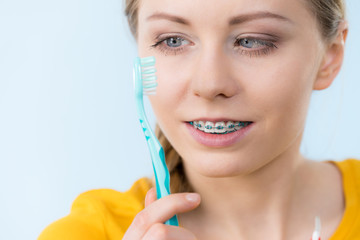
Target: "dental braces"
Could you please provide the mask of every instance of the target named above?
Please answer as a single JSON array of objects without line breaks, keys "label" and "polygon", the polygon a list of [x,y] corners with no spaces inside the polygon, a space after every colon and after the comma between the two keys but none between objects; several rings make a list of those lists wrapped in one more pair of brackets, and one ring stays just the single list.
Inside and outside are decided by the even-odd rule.
[{"label": "dental braces", "polygon": [[[225,122],[219,122],[215,124],[211,122],[208,121],[204,123],[203,121],[193,121],[188,123],[194,126],[194,128],[210,133],[219,134],[224,134],[234,132],[244,127],[248,126],[251,122],[236,122],[228,121],[225,125]],[[221,132],[216,132],[216,131],[220,131]]]}]

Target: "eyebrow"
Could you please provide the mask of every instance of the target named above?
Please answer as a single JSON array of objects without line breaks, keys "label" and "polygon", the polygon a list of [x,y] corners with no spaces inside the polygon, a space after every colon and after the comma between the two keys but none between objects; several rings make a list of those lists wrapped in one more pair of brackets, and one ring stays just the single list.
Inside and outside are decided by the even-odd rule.
[{"label": "eyebrow", "polygon": [[[247,22],[260,19],[264,19],[268,18],[275,19],[291,23],[294,23],[290,19],[280,15],[266,11],[261,11],[259,12],[251,13],[247,14],[243,14],[236,16],[232,17],[229,21],[229,26],[233,25],[242,24],[246,22]],[[146,20],[161,20],[163,19],[185,25],[191,25],[189,21],[182,17],[162,12],[158,12],[146,18],[148,19]]]},{"label": "eyebrow", "polygon": [[190,25],[190,22],[187,20],[181,17],[165,13],[161,12],[157,13],[156,13],[148,17],[147,16],[147,20],[159,20],[163,19],[171,21],[185,25]]},{"label": "eyebrow", "polygon": [[260,19],[264,19],[268,18],[275,19],[291,23],[294,23],[290,19],[280,15],[266,11],[263,11],[254,13],[239,15],[231,18],[229,22],[229,25],[243,24],[242,23],[254,20]]}]

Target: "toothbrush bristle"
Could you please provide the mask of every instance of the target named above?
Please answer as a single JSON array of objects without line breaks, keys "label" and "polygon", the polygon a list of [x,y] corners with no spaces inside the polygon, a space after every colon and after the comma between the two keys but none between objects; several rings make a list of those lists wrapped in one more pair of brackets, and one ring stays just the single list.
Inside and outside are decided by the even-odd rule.
[{"label": "toothbrush bristle", "polygon": [[143,94],[146,95],[152,95],[156,94],[157,81],[156,83],[157,78],[155,74],[156,73],[155,64],[155,57],[148,57],[144,58],[141,58],[141,75],[143,90]]}]

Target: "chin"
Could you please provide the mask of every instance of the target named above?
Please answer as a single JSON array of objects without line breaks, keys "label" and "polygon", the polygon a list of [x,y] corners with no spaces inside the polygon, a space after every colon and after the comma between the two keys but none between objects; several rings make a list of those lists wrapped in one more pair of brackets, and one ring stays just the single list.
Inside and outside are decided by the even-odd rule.
[{"label": "chin", "polygon": [[261,168],[262,164],[247,157],[235,156],[232,154],[220,153],[222,154],[210,153],[206,154],[192,154],[192,157],[188,158],[187,157],[188,161],[183,159],[186,170],[188,172],[199,174],[205,177],[214,178],[221,178],[241,176],[247,175],[259,168]]}]

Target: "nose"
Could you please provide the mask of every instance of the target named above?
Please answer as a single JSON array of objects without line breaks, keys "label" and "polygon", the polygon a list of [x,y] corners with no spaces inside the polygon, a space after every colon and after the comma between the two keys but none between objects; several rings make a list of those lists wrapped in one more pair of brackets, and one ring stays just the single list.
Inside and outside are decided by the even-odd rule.
[{"label": "nose", "polygon": [[204,46],[197,56],[195,61],[191,83],[192,90],[195,95],[203,98],[209,100],[213,100],[217,98],[229,98],[237,94],[239,90],[239,85],[233,73],[231,56],[229,56],[222,47],[213,45],[206,47]]}]

